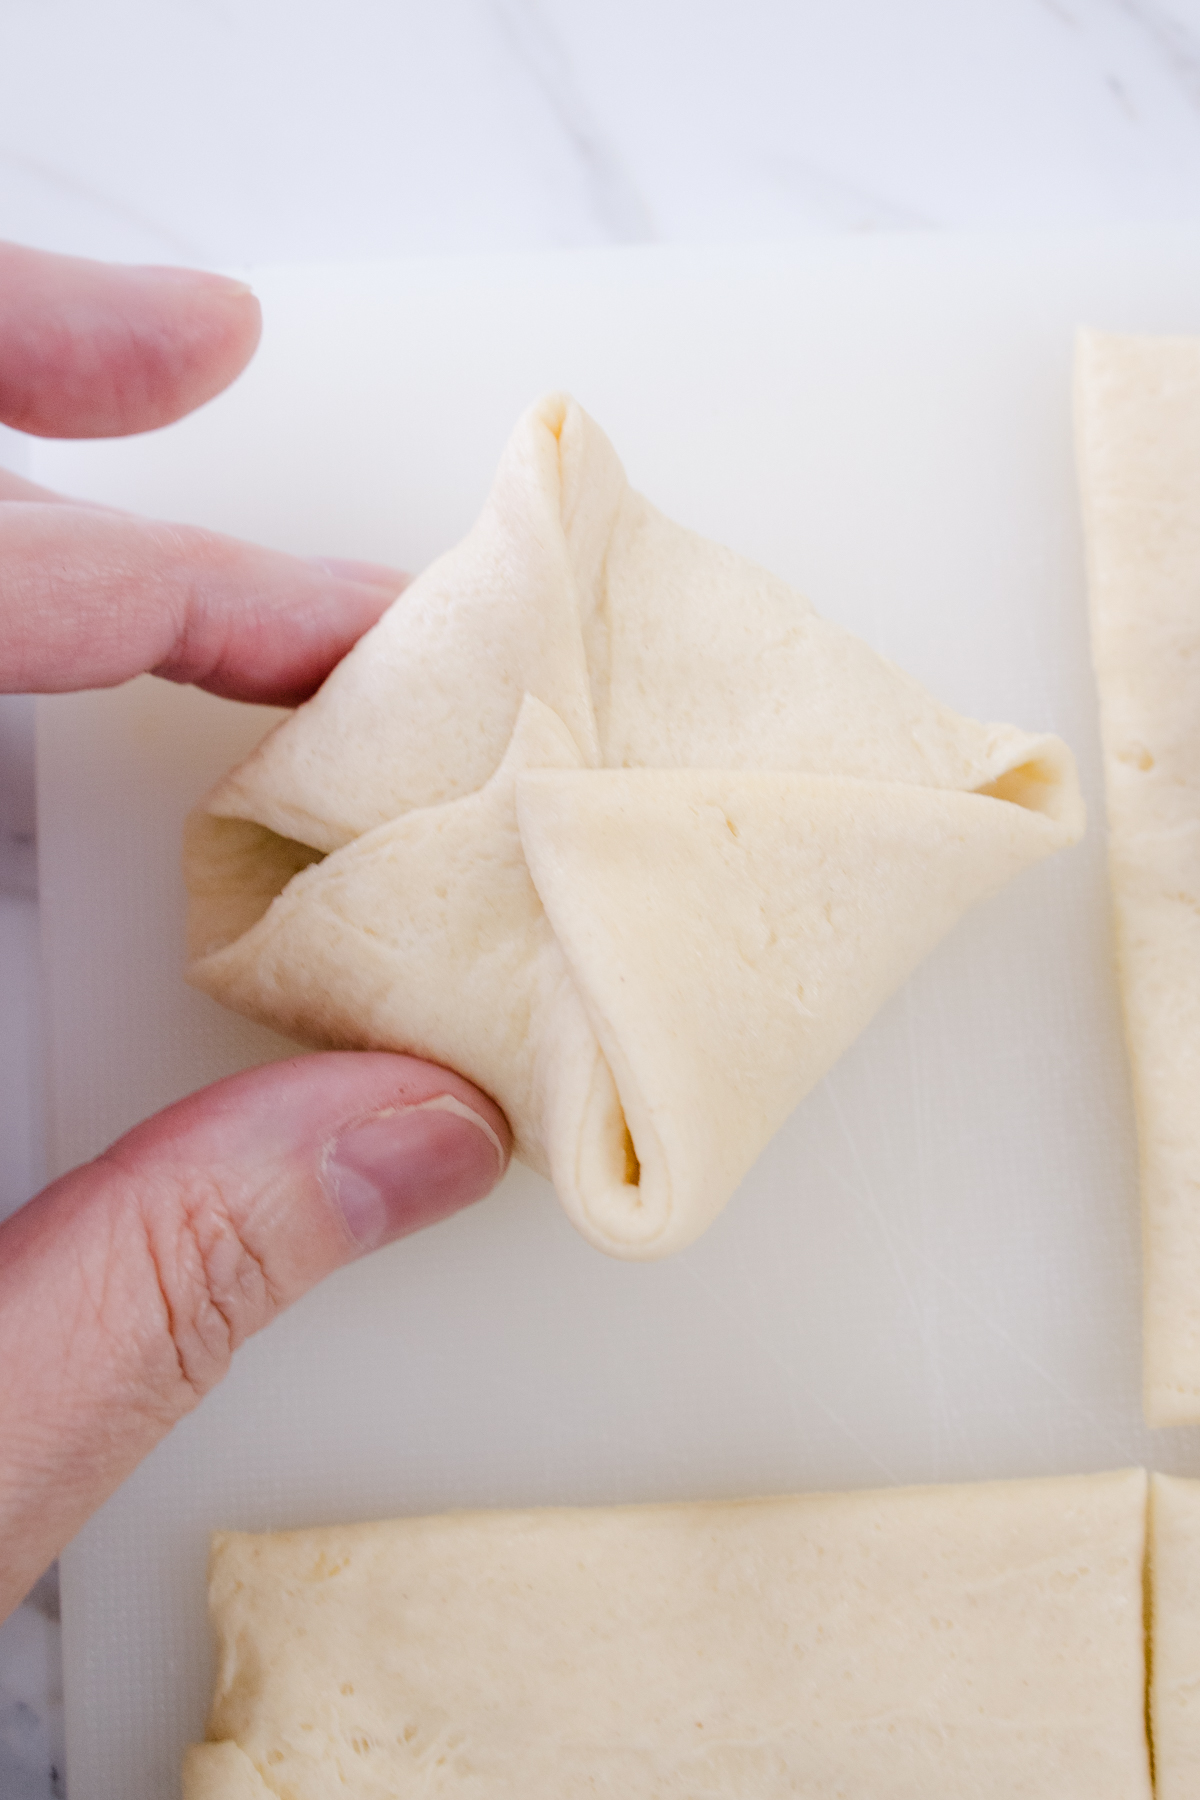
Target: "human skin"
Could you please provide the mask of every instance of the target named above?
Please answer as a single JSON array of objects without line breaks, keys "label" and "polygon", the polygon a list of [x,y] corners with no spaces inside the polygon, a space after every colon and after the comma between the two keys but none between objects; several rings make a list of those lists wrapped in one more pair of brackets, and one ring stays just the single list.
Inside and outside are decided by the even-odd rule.
[{"label": "human skin", "polygon": [[[0,1618],[6,1614],[91,1513],[224,1374],[237,1347],[328,1273],[485,1195],[504,1172],[512,1142],[500,1109],[461,1077],[418,1059],[382,1053],[342,1053],[299,1058],[234,1076],[170,1107],[43,1191],[0,1227]],[[144,671],[239,700],[293,704],[307,696],[400,591],[404,576],[372,564],[303,561],[203,531],[73,502],[0,471],[0,692],[59,691],[116,685]],[[244,285],[193,271],[116,268],[0,244],[0,421],[34,435],[77,438],[128,434],[169,423],[220,392],[250,360],[261,333],[259,305]]]}]

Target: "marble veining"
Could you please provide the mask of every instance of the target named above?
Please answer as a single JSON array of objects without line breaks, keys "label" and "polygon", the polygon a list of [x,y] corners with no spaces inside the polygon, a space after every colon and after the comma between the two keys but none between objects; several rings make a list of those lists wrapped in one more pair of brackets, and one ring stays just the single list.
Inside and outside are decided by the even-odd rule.
[{"label": "marble veining", "polygon": [[24,180],[35,190],[43,188],[52,210],[78,207],[125,226],[160,246],[160,257],[173,262],[204,261],[204,248],[162,223],[147,216],[140,208],[101,190],[77,170],[41,161],[0,143],[0,167],[6,170],[10,179]]},{"label": "marble veining", "polygon": [[662,236],[638,187],[624,163],[619,149],[594,113],[576,79],[570,55],[535,0],[492,0],[492,17],[518,77],[533,85],[563,144],[575,164],[583,202],[588,207],[604,240],[616,243],[650,243]]},{"label": "marble veining", "polygon": [[0,1795],[5,1800],[61,1800],[66,1792],[63,1753],[62,1695],[57,1565],[42,1578],[24,1604],[0,1630]]},{"label": "marble veining", "polygon": [[1164,65],[1191,106],[1200,112],[1200,18],[1187,23],[1178,13],[1153,0],[1114,0],[1119,9],[1138,28],[1160,56]]},{"label": "marble veining", "polygon": [[[449,0],[433,9],[411,0],[351,0],[297,20],[288,0],[239,9],[225,0],[120,0],[99,9],[88,0],[15,0],[0,11],[0,236],[77,254],[233,266],[254,262],[622,243],[751,241],[847,231],[1066,227],[1200,219],[1200,0],[1014,0],[1005,7],[964,9],[953,0],[850,0],[831,8],[809,0],[613,0],[601,10],[565,0]],[[0,1217],[27,1197],[40,1180],[35,879],[29,706],[0,704]],[[56,1579],[51,1572],[0,1632],[0,1800],[46,1800],[64,1793]],[[20,467],[20,443],[0,428],[0,466]]]}]

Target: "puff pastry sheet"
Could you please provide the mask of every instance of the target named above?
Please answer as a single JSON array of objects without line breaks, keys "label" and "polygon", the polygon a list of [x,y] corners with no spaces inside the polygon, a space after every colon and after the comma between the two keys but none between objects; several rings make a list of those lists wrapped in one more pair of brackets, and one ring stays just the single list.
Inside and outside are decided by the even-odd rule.
[{"label": "puff pastry sheet", "polygon": [[312,1045],[403,1049],[456,1068],[494,1096],[509,1116],[519,1156],[552,1178],[570,1218],[595,1245],[622,1256],[659,1256],[692,1241],[717,1214],[775,1130],[890,994],[972,903],[1083,829],[1072,758],[1059,740],[959,717],[772,576],[668,521],[631,489],[607,439],[573,401],[551,396],[519,422],[481,517],[468,537],[409,587],[318,692],[212,793],[188,826],[191,980],[222,1001]]},{"label": "puff pastry sheet", "polygon": [[1200,340],[1136,338],[1087,333],[1079,346],[1077,410],[1081,483],[1088,556],[1093,653],[1100,699],[1118,957],[1138,1124],[1144,1235],[1144,1390],[1149,1423],[1166,1426],[1200,1419],[1200,641]]},{"label": "puff pastry sheet", "polygon": [[189,1751],[184,1800],[325,1800],[426,1795],[485,1800],[696,1800],[696,1796],[818,1800],[1149,1800],[1143,1641],[1144,1474],[1115,1475],[716,1504],[461,1515],[264,1536],[222,1535],[214,1541],[210,1595],[220,1652],[209,1744]]}]

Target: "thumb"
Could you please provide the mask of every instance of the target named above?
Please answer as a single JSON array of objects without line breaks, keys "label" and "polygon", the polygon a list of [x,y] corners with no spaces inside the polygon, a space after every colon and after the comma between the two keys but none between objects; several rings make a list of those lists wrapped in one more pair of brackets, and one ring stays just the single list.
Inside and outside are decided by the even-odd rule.
[{"label": "thumb", "polygon": [[195,1094],[134,1129],[93,1162],[53,1183],[0,1229],[0,1618],[93,1511],[224,1374],[235,1349],[324,1276],[364,1252],[457,1211],[492,1189],[507,1163],[511,1137],[500,1109],[466,1081],[429,1063],[390,1054],[342,1053],[307,1057],[246,1072]]}]

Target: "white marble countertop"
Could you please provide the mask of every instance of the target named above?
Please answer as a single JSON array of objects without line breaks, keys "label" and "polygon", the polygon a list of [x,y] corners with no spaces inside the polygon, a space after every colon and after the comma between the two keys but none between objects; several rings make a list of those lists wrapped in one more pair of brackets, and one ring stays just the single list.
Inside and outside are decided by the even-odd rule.
[{"label": "white marble countertop", "polygon": [[[1200,220],[1200,0],[904,0],[740,0],[611,0],[603,9],[571,0],[345,0],[296,6],[293,0],[8,0],[0,9],[0,237],[93,257],[231,267],[251,263],[647,242],[747,242],[871,230],[1049,230]],[[0,718],[0,1216],[37,1187],[41,1163],[30,705],[6,699]],[[63,1791],[55,1583],[48,1577],[0,1633],[0,1800],[40,1800]],[[21,440],[0,429],[0,465],[21,466]]]}]

